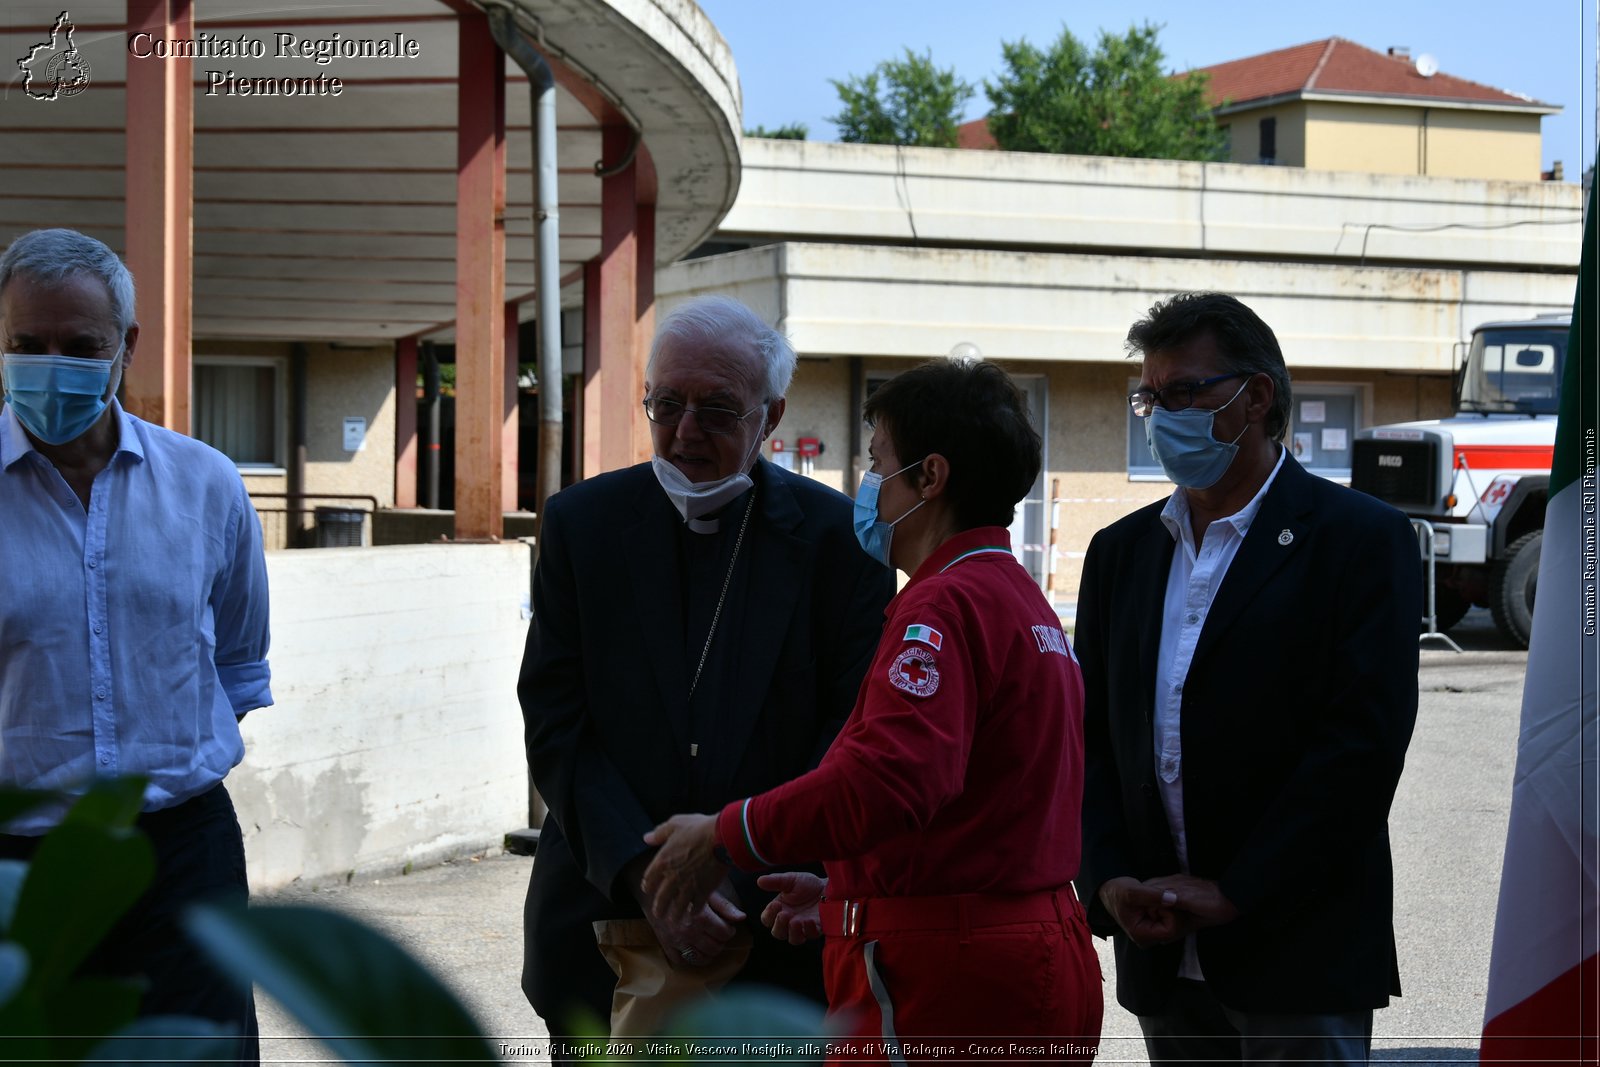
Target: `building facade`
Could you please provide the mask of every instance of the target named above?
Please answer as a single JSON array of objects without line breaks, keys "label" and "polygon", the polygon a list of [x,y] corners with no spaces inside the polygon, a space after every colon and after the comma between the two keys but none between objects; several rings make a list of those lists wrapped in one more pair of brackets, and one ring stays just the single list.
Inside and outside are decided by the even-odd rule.
[{"label": "building facade", "polygon": [[1307,467],[1334,479],[1348,479],[1352,435],[1363,426],[1448,414],[1459,345],[1479,322],[1569,309],[1581,236],[1579,187],[1558,183],[1400,177],[1272,167],[758,140],[745,141],[740,195],[704,255],[664,269],[657,281],[662,307],[702,292],[726,292],[745,299],[790,334],[803,358],[779,437],[790,452],[801,438],[821,442],[821,455],[794,459],[816,477],[851,492],[864,468],[865,438],[853,413],[874,383],[922,359],[975,350],[1018,376],[1045,436],[1045,472],[1021,508],[1012,534],[1022,560],[1065,606],[1075,598],[1081,557],[1093,532],[1170,490],[1124,400],[1139,372],[1122,347],[1127,328],[1155,301],[1182,290],[1214,289],[1240,296],[1274,327],[1292,372],[1295,400],[1288,444]]}]

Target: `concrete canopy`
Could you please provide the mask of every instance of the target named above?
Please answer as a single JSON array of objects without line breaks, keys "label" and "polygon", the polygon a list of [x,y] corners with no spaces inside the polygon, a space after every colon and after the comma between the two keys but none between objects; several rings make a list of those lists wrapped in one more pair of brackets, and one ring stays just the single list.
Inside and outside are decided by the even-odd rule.
[{"label": "concrete canopy", "polygon": [[[455,315],[457,16],[488,7],[463,0],[371,0],[325,8],[306,4],[278,10],[245,0],[195,0],[194,61],[194,337],[365,341],[446,333]],[[630,126],[640,134],[637,156],[645,196],[654,191],[657,262],[671,262],[705,238],[731,206],[738,186],[740,98],[731,52],[700,8],[684,0],[517,0],[505,3],[557,71],[563,290],[601,250],[600,164],[603,126]],[[78,228],[124,252],[125,81],[130,63],[163,63],[162,42],[132,39],[125,0],[79,0],[50,46],[61,0],[9,0],[0,19],[0,124],[7,150],[0,157],[0,241],[41,225]],[[533,313],[533,186],[527,78],[507,61],[507,301],[524,301],[522,318]],[[37,99],[52,86],[42,75],[26,86],[18,62],[43,42],[37,66],[74,45],[89,77],[82,93]],[[337,40],[386,42],[410,56],[334,57],[323,64],[305,50]],[[243,94],[238,86],[257,78],[298,83],[294,95]],[[326,82],[337,77],[343,88],[333,96]]]}]

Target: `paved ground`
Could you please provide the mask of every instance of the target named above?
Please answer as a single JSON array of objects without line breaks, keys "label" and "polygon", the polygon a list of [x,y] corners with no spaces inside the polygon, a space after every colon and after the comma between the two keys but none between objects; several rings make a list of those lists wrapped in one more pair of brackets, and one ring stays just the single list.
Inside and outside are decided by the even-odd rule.
[{"label": "paved ground", "polygon": [[[1438,644],[1424,644],[1419,722],[1391,820],[1397,875],[1397,927],[1404,996],[1377,1016],[1374,1058],[1386,1061],[1473,1062],[1481,1024],[1490,942],[1515,753],[1525,655],[1501,642],[1485,612],[1474,612],[1453,633],[1467,651],[1459,655]],[[519,991],[521,908],[531,860],[499,854],[461,860],[401,877],[296,887],[260,899],[319,903],[350,912],[389,931],[453,986],[490,1034],[512,1045],[538,1046],[544,1031]],[[1108,1002],[1100,1063],[1144,1063],[1135,1020],[1114,1004],[1111,957],[1101,942]],[[322,1063],[320,1047],[302,1038],[273,1003],[261,1005],[264,1061],[283,1063]]]}]

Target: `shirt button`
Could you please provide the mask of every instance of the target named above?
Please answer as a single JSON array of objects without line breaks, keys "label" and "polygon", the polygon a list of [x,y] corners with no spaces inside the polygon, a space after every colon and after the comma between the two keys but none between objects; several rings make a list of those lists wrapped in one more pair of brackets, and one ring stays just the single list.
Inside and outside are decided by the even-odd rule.
[{"label": "shirt button", "polygon": [[110,755],[101,755],[100,761],[102,765],[108,765],[110,762]]},{"label": "shirt button", "polygon": [[87,566],[91,569],[95,569],[97,566],[97,561],[92,559],[88,561]]},{"label": "shirt button", "polygon": [[1196,613],[1192,613],[1187,616],[1187,622],[1190,624],[1196,624],[1199,620],[1199,615]]},{"label": "shirt button", "polygon": [[102,633],[103,627],[97,625],[93,627],[93,632],[98,635]]},{"label": "shirt button", "polygon": [[1181,694],[1183,691],[1183,683],[1178,683],[1173,686],[1173,692]]},{"label": "shirt button", "polygon": [[102,689],[96,690],[94,695],[97,700],[104,700],[107,696],[106,690]]}]

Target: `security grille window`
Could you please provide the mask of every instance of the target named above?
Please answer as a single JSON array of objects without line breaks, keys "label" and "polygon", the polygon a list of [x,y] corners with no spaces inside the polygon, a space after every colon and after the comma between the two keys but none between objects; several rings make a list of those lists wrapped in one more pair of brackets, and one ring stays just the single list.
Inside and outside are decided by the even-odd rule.
[{"label": "security grille window", "polygon": [[1285,442],[1294,457],[1307,469],[1330,479],[1346,481],[1351,477],[1353,437],[1364,424],[1362,387],[1294,383],[1289,432]]},{"label": "security grille window", "polygon": [[281,396],[284,374],[281,360],[207,359],[197,357],[194,362],[192,419],[195,436],[230,457],[240,468],[280,468],[284,465]]},{"label": "security grille window", "polygon": [[1259,120],[1259,163],[1268,165],[1275,164],[1277,159],[1276,142],[1276,117],[1269,117]]}]

